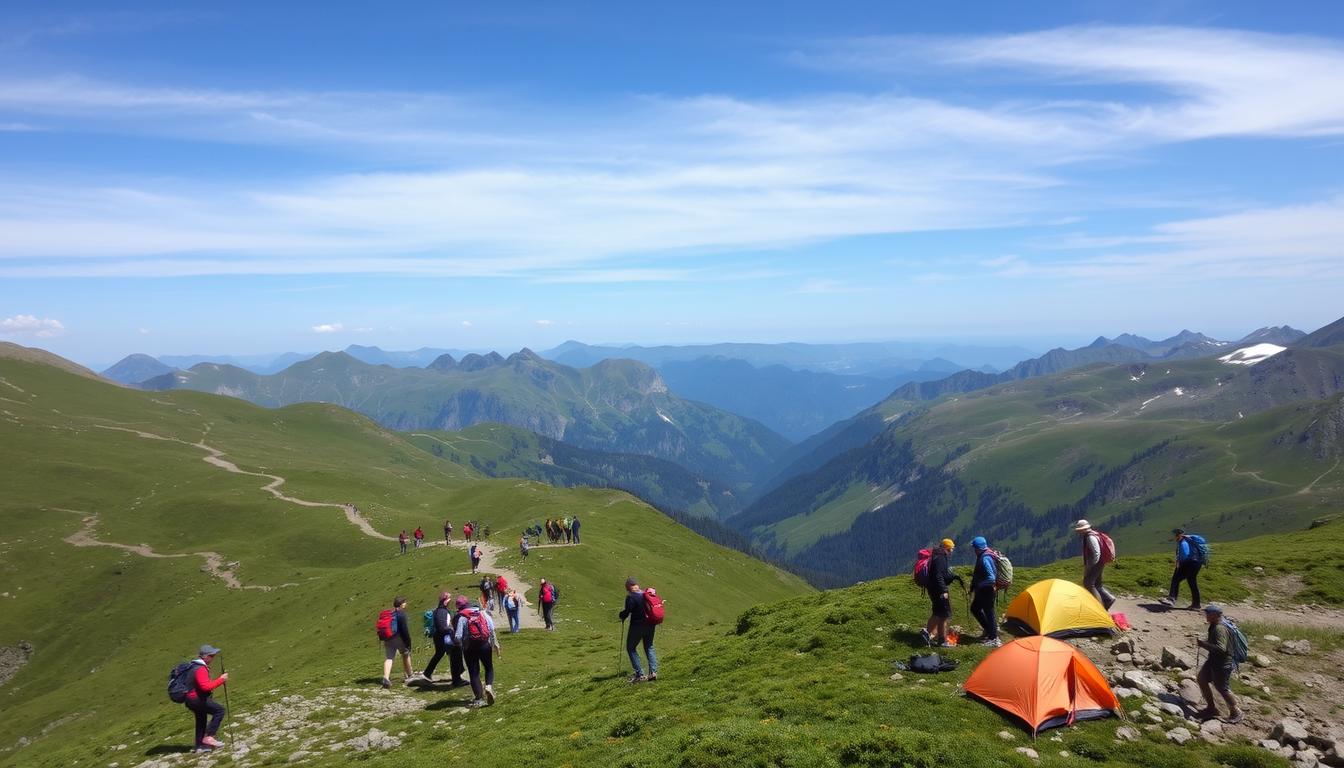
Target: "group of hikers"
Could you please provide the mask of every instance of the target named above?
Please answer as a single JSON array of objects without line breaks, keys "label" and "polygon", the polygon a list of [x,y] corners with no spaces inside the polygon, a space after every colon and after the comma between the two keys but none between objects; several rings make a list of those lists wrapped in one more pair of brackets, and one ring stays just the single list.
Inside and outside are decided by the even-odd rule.
[{"label": "group of hikers", "polygon": [[[425,533],[422,527],[417,526],[409,536],[405,529],[401,529],[398,539],[401,554],[407,554],[411,545],[417,550],[424,545]],[[483,538],[489,535],[489,526],[482,527],[475,521],[468,521],[462,524],[461,532],[464,541],[469,542]],[[445,544],[451,544],[454,527],[450,520],[445,520],[443,527]]]},{"label": "group of hikers", "polygon": [[[919,634],[926,646],[951,647],[956,643],[949,636],[949,621],[952,614],[950,585],[957,582],[968,594],[970,612],[982,629],[981,637],[975,638],[982,646],[1001,647],[996,609],[997,594],[1011,584],[1012,565],[1008,559],[991,548],[985,536],[976,536],[969,542],[975,557],[969,584],[951,569],[950,561],[955,550],[955,542],[945,537],[937,547],[921,551],[915,567],[915,581],[927,591],[931,604],[931,615]],[[1215,604],[1202,605],[1197,575],[1209,559],[1209,546],[1203,537],[1175,527],[1170,534],[1176,546],[1175,565],[1168,592],[1159,602],[1166,607],[1175,607],[1182,581],[1189,585],[1192,601],[1187,610],[1202,610],[1207,624],[1207,637],[1196,641],[1198,647],[1208,652],[1208,657],[1198,672],[1197,679],[1206,706],[1196,716],[1204,720],[1220,716],[1212,692],[1217,692],[1230,710],[1225,722],[1231,724],[1240,723],[1244,717],[1230,688],[1230,679],[1236,667],[1232,646],[1237,633],[1234,626],[1224,620],[1222,608]],[[1086,519],[1075,521],[1072,529],[1081,542],[1083,569],[1082,585],[1108,612],[1117,599],[1103,584],[1104,568],[1115,559],[1115,545],[1108,535],[1095,529]]]},{"label": "group of hikers", "polygon": [[568,544],[580,544],[580,519],[576,516],[564,516],[566,517],[546,518],[543,529],[552,545],[563,541]]}]

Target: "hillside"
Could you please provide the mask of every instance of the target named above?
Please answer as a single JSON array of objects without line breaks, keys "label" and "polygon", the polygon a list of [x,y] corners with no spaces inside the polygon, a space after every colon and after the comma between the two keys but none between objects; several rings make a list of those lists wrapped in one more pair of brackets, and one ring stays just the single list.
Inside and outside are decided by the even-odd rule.
[{"label": "hillside", "polygon": [[581,448],[516,427],[485,423],[454,432],[434,431],[405,433],[409,441],[438,457],[472,468],[490,477],[515,477],[531,479],[561,487],[608,487],[626,490],[661,509],[716,518],[725,518],[741,510],[740,498],[726,486],[706,480],[671,462],[637,454],[617,454]]},{"label": "hillside", "polygon": [[906,569],[907,553],[949,533],[957,539],[983,533],[1014,547],[1024,563],[1042,563],[1070,553],[1074,545],[1065,524],[1081,516],[1096,522],[1131,550],[1148,551],[1161,546],[1164,531],[1177,524],[1195,524],[1225,539],[1296,527],[1344,502],[1344,480],[1335,424],[1344,386],[1344,356],[1339,349],[1291,348],[1248,367],[1208,358],[1151,365],[1098,365],[949,397],[932,404],[891,399],[867,416],[858,417],[812,448],[820,456],[792,458],[804,471],[786,477],[729,522],[769,552],[807,570],[829,572],[837,585]]},{"label": "hillside", "polygon": [[[560,634],[529,631],[508,639],[497,688],[578,686],[570,665],[579,665],[586,680],[602,669],[625,576],[648,573],[682,619],[664,634],[659,646],[673,653],[706,628],[728,625],[748,606],[809,591],[799,580],[741,554],[713,545],[623,492],[562,489],[516,479],[494,480],[440,459],[362,417],[330,405],[311,404],[266,410],[239,400],[192,392],[142,392],[63,372],[49,365],[3,358],[0,457],[7,491],[0,499],[0,649],[32,648],[27,660],[0,689],[0,765],[55,766],[171,760],[191,720],[163,698],[163,671],[206,639],[224,647],[235,713],[274,723],[285,696],[366,697],[374,719],[406,710],[368,680],[380,663],[370,642],[372,617],[399,591],[423,608],[439,590],[467,591],[473,582],[460,547],[435,546],[401,558],[389,537],[422,524],[436,541],[443,518],[478,520],[495,530],[493,561],[532,586],[543,576],[561,585]],[[518,530],[547,516],[580,515],[585,522],[582,546],[538,549],[523,563],[512,546]],[[414,765],[442,758],[428,738]],[[512,715],[535,719],[517,696]],[[426,693],[414,707],[442,701],[441,693]],[[216,761],[248,763],[240,753]],[[445,708],[430,719],[458,716]]]},{"label": "hillside", "polygon": [[271,376],[259,376],[232,366],[200,364],[186,372],[145,382],[152,389],[187,389],[233,396],[271,408],[302,402],[331,402],[361,413],[395,430],[455,430],[485,422],[509,424],[584,448],[649,456],[673,462],[701,476],[735,488],[744,487],[785,449],[789,441],[755,421],[673,395],[653,369],[632,361],[605,361],[581,370],[550,362],[525,349],[506,358],[496,355],[468,355],[458,362],[445,354],[425,369],[367,365],[344,353],[324,353]]},{"label": "hillside", "polygon": [[148,355],[138,353],[127,356],[112,366],[101,372],[100,376],[124,384],[137,384],[143,381],[174,372],[173,368]]}]

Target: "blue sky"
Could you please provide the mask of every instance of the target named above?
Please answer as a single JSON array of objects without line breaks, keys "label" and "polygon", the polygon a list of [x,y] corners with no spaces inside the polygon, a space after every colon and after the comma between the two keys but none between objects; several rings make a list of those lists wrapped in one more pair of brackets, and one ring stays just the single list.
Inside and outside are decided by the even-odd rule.
[{"label": "blue sky", "polygon": [[128,353],[248,353],[345,347],[546,348],[564,340],[658,342],[910,339],[1004,340],[1042,347],[1128,331],[1164,337],[1186,326],[1231,339],[1262,325],[1288,323],[1310,331],[1344,312],[1344,14],[1329,3],[961,4],[686,3],[654,10],[626,3],[521,3],[493,11],[433,3],[372,12],[366,4],[40,3],[0,7],[0,338],[103,364]]}]

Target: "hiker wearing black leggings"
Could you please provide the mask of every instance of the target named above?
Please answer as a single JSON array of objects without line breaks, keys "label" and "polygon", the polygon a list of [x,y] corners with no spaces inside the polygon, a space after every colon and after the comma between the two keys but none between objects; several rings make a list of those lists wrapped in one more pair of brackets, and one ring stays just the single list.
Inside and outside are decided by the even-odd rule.
[{"label": "hiker wearing black leggings", "polygon": [[224,745],[215,738],[225,715],[225,708],[211,697],[214,689],[227,683],[228,677],[227,672],[214,680],[210,680],[209,665],[221,650],[208,644],[201,646],[193,667],[188,674],[192,675],[189,689],[184,702],[185,707],[193,713],[195,718],[195,749],[199,752],[208,752]]},{"label": "hiker wearing black leggings", "polygon": [[[458,609],[456,623],[456,639],[460,647],[464,648],[464,658],[475,698],[467,706],[476,707],[493,705],[495,698],[493,687],[494,672],[493,667],[493,654],[500,649],[494,625],[489,613],[481,609],[470,606],[467,598],[459,597],[456,603]],[[469,623],[478,618],[484,621],[488,628],[486,640],[472,639]],[[482,681],[482,667],[484,672]]]},{"label": "hiker wearing black leggings", "polygon": [[1188,583],[1193,601],[1189,607],[1193,610],[1200,609],[1202,604],[1198,582],[1198,574],[1203,564],[1197,548],[1182,528],[1172,530],[1173,539],[1177,544],[1175,568],[1170,584],[1168,596],[1160,601],[1167,605],[1174,605],[1177,599],[1181,582]]},{"label": "hiker wearing black leggings", "polygon": [[971,541],[976,560],[971,581],[973,597],[969,610],[982,628],[983,634],[982,644],[992,647],[1000,647],[995,607],[997,584],[997,570],[995,561],[986,539],[982,537],[976,537]]}]

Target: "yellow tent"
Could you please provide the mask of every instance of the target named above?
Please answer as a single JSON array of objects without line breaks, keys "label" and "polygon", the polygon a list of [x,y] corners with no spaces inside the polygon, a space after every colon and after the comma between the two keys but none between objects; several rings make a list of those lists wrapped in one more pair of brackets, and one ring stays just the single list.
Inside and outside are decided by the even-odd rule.
[{"label": "yellow tent", "polygon": [[1019,635],[1045,635],[1058,638],[1094,635],[1109,635],[1114,633],[1116,626],[1110,615],[1091,593],[1078,584],[1060,579],[1047,579],[1031,585],[1010,602],[1005,615],[1005,627]]}]

